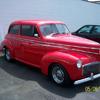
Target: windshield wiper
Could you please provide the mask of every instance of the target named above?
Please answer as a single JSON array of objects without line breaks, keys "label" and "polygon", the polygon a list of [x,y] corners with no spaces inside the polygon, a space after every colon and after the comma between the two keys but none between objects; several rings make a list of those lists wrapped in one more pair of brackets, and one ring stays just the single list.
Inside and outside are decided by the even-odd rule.
[{"label": "windshield wiper", "polygon": [[66,34],[66,32],[62,32],[61,34]]},{"label": "windshield wiper", "polygon": [[51,33],[50,36],[56,35],[60,33]]}]

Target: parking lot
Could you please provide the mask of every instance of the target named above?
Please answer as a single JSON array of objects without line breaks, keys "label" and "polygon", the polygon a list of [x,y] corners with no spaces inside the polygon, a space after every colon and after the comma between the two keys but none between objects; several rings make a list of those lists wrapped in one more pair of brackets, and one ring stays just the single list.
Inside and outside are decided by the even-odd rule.
[{"label": "parking lot", "polygon": [[[21,63],[17,61],[10,62],[6,62],[2,56],[0,58],[0,100],[70,100],[68,99],[75,100],[88,100],[99,100],[100,98],[100,79],[95,80],[91,82],[86,83],[74,86],[67,88],[69,87],[62,87],[58,86],[52,82],[45,76],[43,75],[39,69],[28,67],[30,66]],[[85,91],[85,88],[89,86],[90,87],[96,87],[95,92],[89,92],[89,93]],[[90,90],[93,91],[93,90],[94,89]]]}]

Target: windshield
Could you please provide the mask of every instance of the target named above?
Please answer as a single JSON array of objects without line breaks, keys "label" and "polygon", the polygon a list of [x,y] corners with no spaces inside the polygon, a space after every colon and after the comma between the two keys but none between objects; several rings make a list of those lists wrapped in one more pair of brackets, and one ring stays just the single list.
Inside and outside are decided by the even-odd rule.
[{"label": "windshield", "polygon": [[65,24],[43,24],[45,25],[41,25],[40,28],[40,29],[44,36],[45,36],[56,34],[65,34],[69,33],[69,31]]}]

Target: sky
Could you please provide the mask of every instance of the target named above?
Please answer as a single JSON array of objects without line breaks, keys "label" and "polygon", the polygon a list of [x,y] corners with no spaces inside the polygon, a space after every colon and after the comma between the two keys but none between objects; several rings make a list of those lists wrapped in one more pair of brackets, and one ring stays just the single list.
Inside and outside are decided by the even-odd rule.
[{"label": "sky", "polygon": [[5,34],[6,34],[10,23],[16,20],[27,19],[41,19],[58,20],[63,21],[68,26],[70,31],[72,32],[76,30],[82,26],[88,24],[100,24],[100,4],[97,4],[86,2],[83,0],[3,0],[1,1],[0,2],[0,40],[4,38]]}]

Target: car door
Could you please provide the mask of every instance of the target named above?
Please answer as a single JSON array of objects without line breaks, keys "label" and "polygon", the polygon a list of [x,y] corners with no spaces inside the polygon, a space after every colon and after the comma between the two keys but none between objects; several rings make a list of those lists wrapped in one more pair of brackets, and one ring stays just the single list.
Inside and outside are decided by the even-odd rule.
[{"label": "car door", "polygon": [[77,31],[76,30],[75,35],[85,38],[86,38],[90,39],[90,35],[93,27],[92,25],[86,25],[84,26]]},{"label": "car door", "polygon": [[93,28],[92,32],[91,33],[91,39],[95,41],[100,43],[100,25],[95,25]]},{"label": "car door", "polygon": [[20,43],[19,38],[20,40],[20,33],[19,35],[20,31],[20,25],[18,24],[12,24],[9,28],[8,35],[9,33],[8,38],[11,42],[12,46],[12,49],[14,53],[14,57],[17,58],[19,58],[21,54],[20,53]]},{"label": "car door", "polygon": [[21,38],[22,40],[21,45],[21,49],[20,47],[21,51],[22,59],[26,62],[28,63],[36,66],[39,67],[38,65],[40,64],[41,59],[43,55],[42,49],[41,49],[39,45],[39,41],[41,41],[41,38],[39,36],[36,25],[33,25],[23,24],[21,28]]}]

